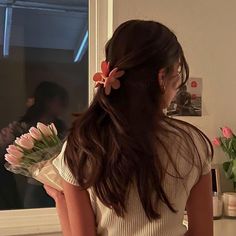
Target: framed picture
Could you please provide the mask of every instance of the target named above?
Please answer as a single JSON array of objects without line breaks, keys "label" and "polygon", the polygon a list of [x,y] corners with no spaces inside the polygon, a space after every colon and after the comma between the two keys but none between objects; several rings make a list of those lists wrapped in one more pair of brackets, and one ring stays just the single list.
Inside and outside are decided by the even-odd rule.
[{"label": "framed picture", "polygon": [[176,96],[167,110],[167,115],[172,116],[201,116],[202,114],[202,79],[200,78],[189,78],[187,84],[180,88]]}]

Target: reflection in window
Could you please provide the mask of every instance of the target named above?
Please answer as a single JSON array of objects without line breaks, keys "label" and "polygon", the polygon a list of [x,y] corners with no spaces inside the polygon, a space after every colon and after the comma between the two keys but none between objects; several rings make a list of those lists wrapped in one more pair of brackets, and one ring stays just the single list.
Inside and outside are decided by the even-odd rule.
[{"label": "reflection in window", "polygon": [[40,121],[46,124],[54,121],[62,139],[64,138],[73,118],[72,114],[84,110],[88,104],[88,55],[87,51],[88,43],[88,8],[87,0],[50,0],[12,1],[0,0],[0,94],[0,108],[1,112],[0,125],[1,132],[0,137],[0,210],[10,209],[48,207],[53,207],[54,203],[44,190],[40,183],[32,179],[10,173],[4,169],[4,156],[6,147],[17,137],[24,133],[33,125]]}]

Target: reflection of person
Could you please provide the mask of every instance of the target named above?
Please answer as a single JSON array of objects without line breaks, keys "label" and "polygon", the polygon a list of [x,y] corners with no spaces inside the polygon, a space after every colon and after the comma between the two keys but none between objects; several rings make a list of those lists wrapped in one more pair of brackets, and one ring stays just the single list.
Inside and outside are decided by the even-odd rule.
[{"label": "reflection of person", "polygon": [[187,91],[187,87],[185,84],[179,91],[177,94],[176,99],[177,108],[176,109],[178,115],[186,116],[187,115],[196,115],[196,113],[192,105],[191,98],[191,94]]},{"label": "reflection of person", "polygon": [[26,112],[23,116],[20,121],[26,123],[30,126],[36,126],[37,122],[41,122],[47,124],[54,122],[58,130],[60,135],[65,136],[65,127],[64,122],[58,118],[62,115],[67,105],[68,101],[68,95],[65,89],[57,84],[49,81],[45,81],[40,83],[36,89],[34,94],[33,99],[31,98],[27,100],[28,108]]},{"label": "reflection of person", "polygon": [[[37,122],[41,122],[45,124],[49,124],[52,122],[54,123],[59,133],[59,137],[63,138],[65,136],[66,128],[64,122],[58,118],[63,114],[68,102],[68,96],[66,90],[62,87],[52,82],[45,81],[40,83],[36,89],[33,97],[34,97],[26,112],[23,116],[20,121],[26,123],[29,127],[36,126]],[[54,202],[51,199],[45,192],[43,188],[41,183],[33,179],[28,179],[28,183],[25,195],[24,203],[24,207],[28,208],[49,207],[54,206]]]},{"label": "reflection of person", "polygon": [[[211,180],[209,158],[212,154],[212,147],[210,142],[204,134],[195,127],[185,122],[169,118],[163,114],[163,109],[167,107],[176,94],[178,88],[183,86],[188,78],[188,67],[181,47],[175,35],[165,26],[157,22],[136,20],[131,20],[120,25],[106,45],[106,61],[102,63],[102,74],[98,73],[93,77],[97,84],[98,90],[89,108],[78,118],[69,134],[64,155],[63,151],[55,160],[55,164],[63,179],[64,195],[45,185],[46,190],[56,201],[59,215],[65,235],[132,235],[187,235],[213,235]],[[189,231],[182,224],[185,207],[189,216]]]},{"label": "reflection of person", "polygon": [[54,206],[54,202],[48,196],[45,192],[40,183],[32,179],[29,179],[28,188],[26,189],[25,177],[13,174],[5,169],[4,164],[5,164],[4,155],[6,153],[6,149],[9,144],[13,143],[14,139],[24,133],[26,133],[31,126],[35,126],[38,121],[47,124],[53,122],[59,131],[59,135],[62,139],[65,135],[66,129],[64,122],[58,118],[62,114],[66,107],[68,102],[68,95],[64,88],[54,83],[45,81],[39,84],[35,91],[33,99],[28,100],[27,105],[27,110],[26,112],[19,122],[14,122],[3,128],[0,132],[0,207],[1,210],[14,209],[20,209],[24,207],[29,208]]}]

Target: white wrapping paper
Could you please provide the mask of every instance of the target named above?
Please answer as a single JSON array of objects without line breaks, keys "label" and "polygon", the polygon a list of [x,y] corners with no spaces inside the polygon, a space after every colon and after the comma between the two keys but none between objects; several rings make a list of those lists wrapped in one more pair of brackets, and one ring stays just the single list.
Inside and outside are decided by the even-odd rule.
[{"label": "white wrapping paper", "polygon": [[57,170],[52,163],[52,162],[54,159],[53,157],[52,159],[45,161],[39,163],[32,166],[30,171],[32,174],[32,178],[33,178],[39,181],[44,184],[54,188],[58,190],[58,191],[62,191],[63,190],[62,185],[62,179]]}]

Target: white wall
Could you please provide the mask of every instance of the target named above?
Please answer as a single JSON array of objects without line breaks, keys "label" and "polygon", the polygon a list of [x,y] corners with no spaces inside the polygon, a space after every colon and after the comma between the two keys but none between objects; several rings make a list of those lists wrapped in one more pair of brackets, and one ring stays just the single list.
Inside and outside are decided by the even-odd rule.
[{"label": "white wall", "polygon": [[[205,132],[211,139],[218,133],[218,127],[226,125],[230,126],[236,131],[236,40],[236,0],[230,0],[225,1],[221,0],[200,0],[196,1],[190,0],[131,0],[114,0],[114,28],[124,21],[131,19],[150,19],[162,22],[175,32],[184,49],[190,68],[190,76],[203,77],[203,117],[198,117],[184,118],[189,122],[194,124]],[[221,162],[223,154],[216,150],[215,162]]]}]

